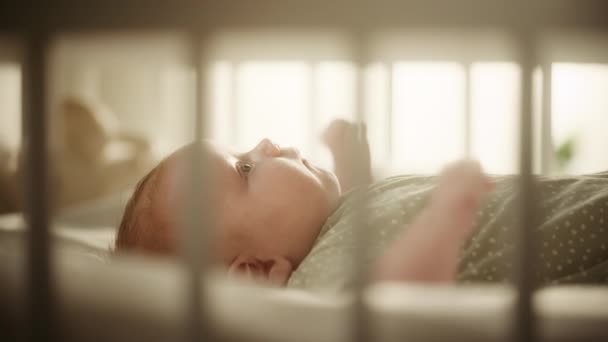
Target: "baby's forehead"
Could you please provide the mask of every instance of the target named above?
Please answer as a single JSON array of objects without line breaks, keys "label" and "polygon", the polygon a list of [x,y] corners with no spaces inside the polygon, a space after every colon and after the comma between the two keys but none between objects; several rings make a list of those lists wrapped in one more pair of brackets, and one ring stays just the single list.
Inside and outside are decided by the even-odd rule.
[{"label": "baby's forehead", "polygon": [[[174,180],[188,179],[191,185],[191,176],[197,168],[201,174],[196,176],[207,175],[213,177],[217,176],[217,169],[225,162],[219,149],[209,142],[202,142],[200,143],[193,143],[185,146],[176,151],[168,157],[162,163],[162,175],[167,181]],[[199,163],[202,170],[194,163]],[[213,171],[212,173],[202,171]]]},{"label": "baby's forehead", "polygon": [[203,190],[207,192],[214,188],[214,193],[219,193],[223,194],[231,188],[230,167],[230,153],[210,143],[200,143],[198,144],[190,144],[178,150],[161,162],[157,176],[155,197],[166,199],[167,202],[182,201],[186,200],[187,196],[191,195],[190,191],[195,183],[192,177],[193,171],[197,169],[194,164],[197,160],[202,163],[202,169],[199,174],[193,176],[200,177],[196,181],[203,181]]}]

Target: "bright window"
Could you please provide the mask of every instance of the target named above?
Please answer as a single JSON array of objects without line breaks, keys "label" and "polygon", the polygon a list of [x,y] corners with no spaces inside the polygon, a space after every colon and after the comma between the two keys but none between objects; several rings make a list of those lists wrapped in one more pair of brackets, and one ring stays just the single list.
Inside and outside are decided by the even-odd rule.
[{"label": "bright window", "polygon": [[[480,160],[487,171],[493,173],[516,173],[518,160],[519,115],[518,111],[520,70],[513,62],[475,62],[467,68],[464,64],[453,62],[409,62],[375,63],[367,68],[365,74],[365,119],[367,123],[373,163],[387,175],[402,173],[436,173],[444,164],[466,156],[466,100],[469,96],[471,156]],[[356,73],[354,66],[346,61],[327,61],[314,63],[305,61],[250,61],[239,64],[223,61],[214,64],[212,75],[212,137],[227,145],[243,150],[251,149],[262,137],[269,137],[282,144],[297,146],[310,158],[326,166],[332,166],[327,152],[320,144],[318,138],[323,129],[334,117],[354,118],[354,104]]]},{"label": "bright window", "polygon": [[[553,65],[552,99],[553,113],[552,126],[555,148],[564,160],[560,163],[563,172],[577,174],[604,171],[608,170],[608,119],[608,65],[594,64],[579,64],[557,63]],[[570,142],[572,147],[570,159],[568,158],[567,146]]]},{"label": "bright window", "polygon": [[516,64],[512,63],[500,62],[484,63],[480,62],[472,64],[470,72],[471,86],[471,156],[481,161],[485,171],[491,173],[518,173],[519,144],[517,142],[519,138],[519,111],[520,71]]},{"label": "bright window", "polygon": [[324,128],[336,117],[351,119],[354,111],[353,99],[354,95],[355,73],[353,66],[349,63],[336,61],[323,61],[316,63],[300,61],[251,61],[240,64],[221,62],[215,63],[212,73],[212,114],[213,130],[210,135],[222,143],[243,151],[250,149],[263,138],[268,137],[283,145],[296,146],[306,155],[323,165],[330,166],[331,162],[328,153],[321,146],[319,138]]},{"label": "bright window", "polygon": [[445,162],[464,157],[464,92],[465,70],[463,66],[456,63],[444,62],[404,62],[394,64],[392,139],[392,155],[393,169],[405,172],[437,172]]},{"label": "bright window", "polygon": [[[331,167],[331,158],[318,139],[323,130],[333,118],[354,119],[357,102],[363,104],[373,162],[386,175],[402,173],[429,173],[438,171],[443,164],[468,155],[479,160],[489,173],[517,173],[519,157],[519,116],[520,69],[514,62],[507,40],[495,40],[488,36],[465,39],[465,35],[434,41],[434,35],[405,39],[400,34],[384,44],[370,46],[374,60],[363,72],[363,101],[355,101],[358,77],[348,40],[341,34],[277,34],[270,31],[263,33],[238,33],[221,35],[210,48],[209,99],[208,135],[224,144],[243,151],[251,148],[263,137],[272,138],[281,144],[298,146],[307,157],[326,167]],[[124,128],[150,137],[166,146],[165,153],[191,140],[193,115],[192,73],[185,64],[183,47],[171,37],[139,41],[140,37],[118,40],[101,37],[97,39],[64,39],[58,47],[53,70],[53,95],[91,92],[116,112]],[[543,141],[547,146],[552,137],[553,146],[535,149],[536,161],[552,161],[553,173],[590,173],[608,169],[608,154],[601,152],[608,148],[608,64],[553,63],[551,79],[551,118],[540,128],[540,92],[536,93],[536,136],[542,128],[550,130]],[[0,143],[18,147],[20,136],[20,71],[17,64],[0,64]],[[137,58],[144,51],[152,57],[144,63]],[[448,51],[442,47],[450,41],[460,42]]]}]

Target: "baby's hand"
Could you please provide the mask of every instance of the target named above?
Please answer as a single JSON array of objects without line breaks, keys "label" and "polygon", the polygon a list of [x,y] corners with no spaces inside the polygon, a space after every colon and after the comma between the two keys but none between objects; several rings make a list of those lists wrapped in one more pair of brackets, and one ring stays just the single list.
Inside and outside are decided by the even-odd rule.
[{"label": "baby's hand", "polygon": [[476,161],[464,160],[449,165],[441,173],[438,180],[439,184],[433,192],[430,204],[417,216],[399,238],[392,243],[379,260],[374,273],[377,280],[394,280],[425,282],[446,283],[454,281],[457,273],[459,256],[462,244],[471,233],[475,226],[474,219],[479,208],[481,196],[492,189],[493,185],[488,177],[483,174],[481,167]]},{"label": "baby's hand", "polygon": [[366,125],[363,123],[354,123],[341,119],[337,119],[332,121],[322,134],[322,142],[330,149],[335,161],[354,161],[353,157],[355,152],[363,151],[365,160],[369,160],[369,148],[366,131]]},{"label": "baby's hand", "polygon": [[440,173],[438,186],[433,195],[433,200],[434,204],[453,205],[463,206],[464,208],[475,207],[477,206],[482,196],[486,193],[493,190],[494,186],[492,182],[483,172],[479,163],[471,160],[462,160],[449,165]]},{"label": "baby's hand", "polygon": [[[338,119],[331,122],[322,135],[322,140],[332,153],[335,167],[335,172],[341,186],[343,192],[348,190],[354,186],[367,183],[372,181],[371,168],[370,152],[366,134],[366,127],[364,123],[353,123],[342,119]],[[360,170],[359,177],[354,177],[354,170]],[[358,161],[355,157],[361,158]]]}]

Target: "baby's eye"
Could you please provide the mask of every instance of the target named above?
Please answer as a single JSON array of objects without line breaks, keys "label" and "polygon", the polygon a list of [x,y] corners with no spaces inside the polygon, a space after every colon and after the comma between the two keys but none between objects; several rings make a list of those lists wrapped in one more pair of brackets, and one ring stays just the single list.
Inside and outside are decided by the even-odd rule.
[{"label": "baby's eye", "polygon": [[239,161],[236,166],[238,171],[241,175],[242,176],[247,176],[252,171],[254,166],[252,163]]}]

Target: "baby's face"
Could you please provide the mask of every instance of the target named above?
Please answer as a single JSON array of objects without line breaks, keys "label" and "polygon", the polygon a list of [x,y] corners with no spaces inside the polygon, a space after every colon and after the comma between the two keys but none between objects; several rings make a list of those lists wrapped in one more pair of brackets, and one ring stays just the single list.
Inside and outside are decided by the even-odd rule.
[{"label": "baby's face", "polygon": [[[314,166],[301,156],[297,149],[281,147],[267,139],[263,139],[251,150],[245,153],[237,153],[209,142],[204,143],[209,155],[208,161],[215,176],[214,185],[216,190],[212,202],[218,206],[214,210],[218,231],[214,234],[218,240],[215,245],[219,247],[218,256],[226,266],[232,266],[236,260],[254,258],[262,260],[270,260],[279,257],[287,260],[295,268],[308,253],[324,222],[336,207],[340,193],[339,183],[333,173]],[[179,169],[173,166],[190,162],[194,149],[185,148],[177,152],[165,161],[166,165],[163,177],[171,177]],[[168,194],[164,191],[157,192],[160,196],[173,197],[170,193],[184,187],[175,186],[175,182],[160,182],[160,186],[171,187]]]}]

